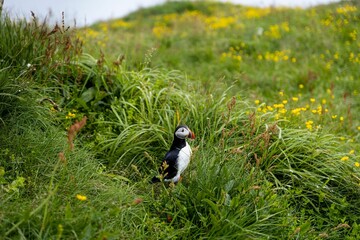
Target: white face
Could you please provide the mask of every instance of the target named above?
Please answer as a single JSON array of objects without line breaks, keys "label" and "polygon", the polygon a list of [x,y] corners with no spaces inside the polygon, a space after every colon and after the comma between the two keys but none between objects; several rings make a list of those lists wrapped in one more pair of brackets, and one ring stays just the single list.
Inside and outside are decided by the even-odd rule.
[{"label": "white face", "polygon": [[190,133],[190,130],[184,127],[182,127],[178,129],[175,133],[176,136],[181,139],[184,139],[188,137]]}]

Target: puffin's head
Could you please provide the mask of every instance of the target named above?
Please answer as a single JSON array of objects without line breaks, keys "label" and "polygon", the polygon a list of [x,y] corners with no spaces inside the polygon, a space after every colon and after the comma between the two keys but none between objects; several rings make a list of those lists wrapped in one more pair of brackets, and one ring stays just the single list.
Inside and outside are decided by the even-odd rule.
[{"label": "puffin's head", "polygon": [[195,139],[195,134],[185,125],[180,125],[175,129],[175,133],[174,133],[177,138],[182,139],[188,138]]}]

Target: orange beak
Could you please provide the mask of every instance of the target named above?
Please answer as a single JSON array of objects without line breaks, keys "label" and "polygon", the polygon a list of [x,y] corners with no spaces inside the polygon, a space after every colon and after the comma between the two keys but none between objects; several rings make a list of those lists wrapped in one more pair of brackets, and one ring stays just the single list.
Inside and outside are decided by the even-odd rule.
[{"label": "orange beak", "polygon": [[195,139],[195,135],[191,130],[188,136],[190,139]]}]

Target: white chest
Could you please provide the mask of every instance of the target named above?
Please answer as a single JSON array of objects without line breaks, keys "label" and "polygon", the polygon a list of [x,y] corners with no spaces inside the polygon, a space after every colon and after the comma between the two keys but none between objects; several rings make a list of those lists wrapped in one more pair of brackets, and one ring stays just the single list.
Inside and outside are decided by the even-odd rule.
[{"label": "white chest", "polygon": [[178,174],[181,174],[187,167],[190,161],[191,156],[192,152],[190,145],[186,142],[186,146],[180,150],[178,158]]}]

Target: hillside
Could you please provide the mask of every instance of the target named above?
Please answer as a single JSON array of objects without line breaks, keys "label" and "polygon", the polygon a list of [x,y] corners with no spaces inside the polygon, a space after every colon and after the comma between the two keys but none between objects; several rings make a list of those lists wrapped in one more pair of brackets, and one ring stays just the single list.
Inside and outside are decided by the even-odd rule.
[{"label": "hillside", "polygon": [[[360,156],[360,82],[360,40],[359,36],[360,4],[351,1],[305,9],[269,8],[253,8],[223,2],[172,2],[135,12],[122,19],[116,19],[80,29],[69,29],[65,26],[50,27],[34,18],[32,22],[12,21],[3,13],[0,24],[0,128],[0,235],[5,239],[296,239],[359,239]],[[150,183],[171,143],[174,129],[179,123],[186,123],[198,137],[190,143],[195,154],[180,184]]]},{"label": "hillside", "polygon": [[[232,87],[231,94],[236,95],[262,103],[264,107],[272,108],[286,100],[290,103],[292,98],[299,99],[294,105],[286,107],[287,113],[305,106],[305,116],[301,127],[305,126],[306,121],[312,120],[318,126],[332,125],[336,130],[343,129],[347,134],[356,133],[360,124],[356,115],[359,111],[359,98],[356,81],[359,77],[358,26],[359,16],[355,5],[331,5],[308,9],[258,9],[228,4],[206,3],[169,3],[162,6],[143,10],[130,15],[126,18],[98,24],[80,34],[88,37],[89,51],[96,55],[101,50],[113,60],[124,57],[128,66],[135,66],[150,60],[150,66],[178,69],[186,73],[188,79],[205,93],[222,94],[224,88]],[[319,119],[312,112],[318,111],[323,106],[330,117]],[[280,118],[288,117],[283,115],[284,109],[278,112]]]}]

